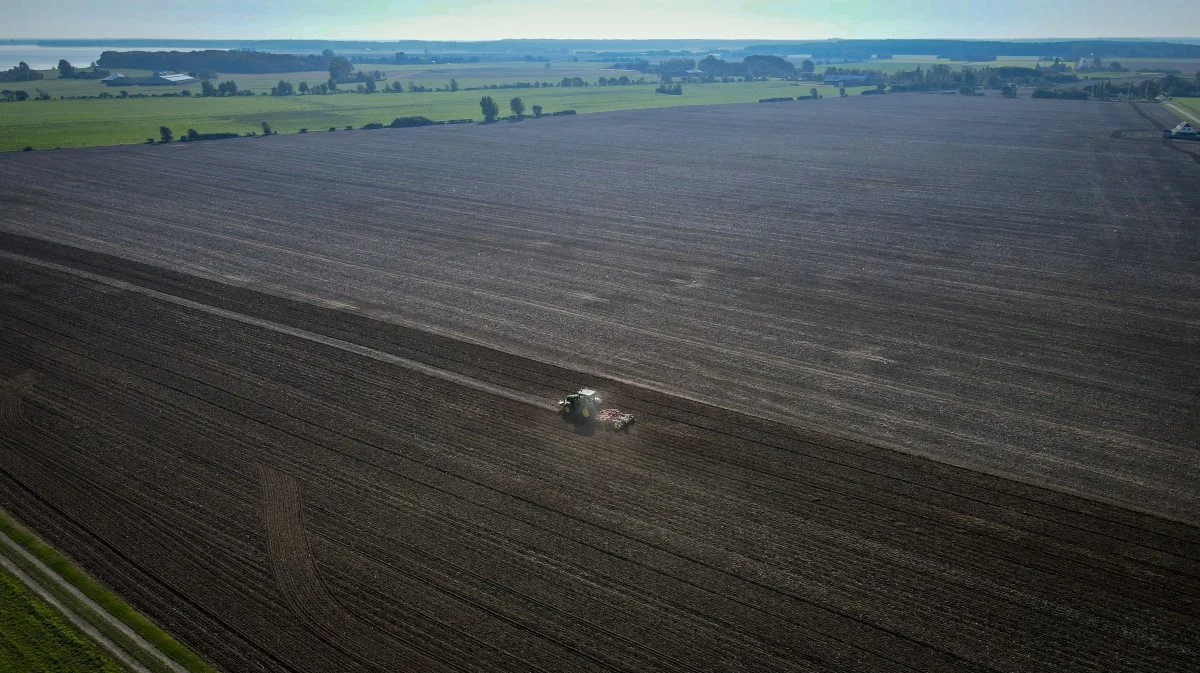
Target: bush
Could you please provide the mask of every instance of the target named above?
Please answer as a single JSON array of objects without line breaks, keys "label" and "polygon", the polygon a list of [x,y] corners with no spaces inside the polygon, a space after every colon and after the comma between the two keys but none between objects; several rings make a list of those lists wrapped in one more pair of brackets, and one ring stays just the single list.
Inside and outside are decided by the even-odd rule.
[{"label": "bush", "polygon": [[473,124],[475,120],[471,119],[457,119],[453,120],[449,120],[442,122],[438,122],[441,124]]},{"label": "bush", "polygon": [[302,128],[298,130],[300,134],[306,134],[308,133],[308,129],[306,128]]},{"label": "bush", "polygon": [[435,124],[435,122],[423,116],[410,116],[406,117],[400,117],[393,120],[389,126],[392,128],[404,128],[431,125]]},{"label": "bush", "polygon": [[1033,98],[1054,99],[1079,100],[1087,100],[1090,95],[1087,91],[1071,89],[1036,89],[1032,95]]},{"label": "bush", "polygon": [[332,126],[329,128],[329,132],[336,132],[337,130],[337,128]]},{"label": "bush", "polygon": [[548,116],[568,116],[575,115],[578,113],[572,109],[567,109],[569,110],[564,110],[552,113]]},{"label": "bush", "polygon": [[194,129],[189,129],[186,135],[179,140],[186,142],[204,140],[210,140],[234,138],[240,137],[238,133],[199,133]]},{"label": "bush", "polygon": [[33,147],[31,146],[27,146],[21,151],[28,152],[33,151]]},{"label": "bush", "polygon": [[364,130],[371,130],[384,128],[384,125],[381,123],[369,123],[360,127]]},{"label": "bush", "polygon": [[353,130],[353,126],[349,125],[348,125],[344,127],[344,130],[349,131]]},{"label": "bush", "polygon": [[758,103],[783,102],[789,102],[795,100],[793,97],[776,97],[770,98],[759,99]]}]

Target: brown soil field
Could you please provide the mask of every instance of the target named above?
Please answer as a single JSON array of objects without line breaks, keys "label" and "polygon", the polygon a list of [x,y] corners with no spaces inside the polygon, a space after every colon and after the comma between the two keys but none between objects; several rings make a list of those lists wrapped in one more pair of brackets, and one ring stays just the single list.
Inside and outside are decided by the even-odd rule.
[{"label": "brown soil field", "polygon": [[910,95],[790,106],[748,105],[631,112],[481,126],[376,131],[9,155],[0,160],[0,228],[441,333],[571,369],[610,376],[708,403],[1200,523],[1200,471],[1196,469],[1200,367],[1200,147],[1157,138],[1169,119],[1158,106]]},{"label": "brown soil field", "polygon": [[[234,671],[715,671],[1194,671],[1200,664],[1200,503],[1195,459],[1200,372],[1200,148],[1154,139],[1161,109],[1077,102],[901,96],[803,106],[721,106],[474,127],[347,133],[0,157],[0,504],[223,670]],[[581,432],[556,417],[553,399],[586,384],[640,419],[629,433]]]}]

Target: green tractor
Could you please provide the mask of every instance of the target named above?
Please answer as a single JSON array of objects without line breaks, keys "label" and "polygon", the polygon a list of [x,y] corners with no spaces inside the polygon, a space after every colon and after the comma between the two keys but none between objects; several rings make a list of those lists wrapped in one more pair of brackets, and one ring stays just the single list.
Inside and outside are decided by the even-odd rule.
[{"label": "green tractor", "polygon": [[632,414],[624,413],[616,409],[602,409],[602,401],[595,390],[584,388],[560,401],[559,408],[564,418],[578,425],[597,423],[614,431],[620,431],[628,428],[635,420]]},{"label": "green tractor", "polygon": [[569,420],[578,423],[592,422],[602,410],[602,401],[595,390],[584,388],[560,401],[560,409],[563,416]]}]

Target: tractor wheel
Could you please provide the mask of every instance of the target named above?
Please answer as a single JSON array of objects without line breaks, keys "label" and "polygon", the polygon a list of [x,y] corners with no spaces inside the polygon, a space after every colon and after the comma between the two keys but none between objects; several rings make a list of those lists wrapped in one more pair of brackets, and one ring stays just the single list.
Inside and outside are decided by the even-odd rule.
[{"label": "tractor wheel", "polygon": [[588,407],[584,406],[581,410],[581,415],[584,419],[588,419],[591,415],[591,411]]}]

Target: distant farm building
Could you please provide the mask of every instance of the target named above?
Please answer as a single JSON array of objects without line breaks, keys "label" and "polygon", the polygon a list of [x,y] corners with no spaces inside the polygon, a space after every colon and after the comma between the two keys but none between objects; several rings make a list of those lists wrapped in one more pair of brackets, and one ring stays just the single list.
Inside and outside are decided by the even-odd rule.
[{"label": "distant farm building", "polygon": [[868,75],[826,75],[823,83],[834,86],[858,86],[872,84],[873,82],[872,76]]},{"label": "distant farm building", "polygon": [[168,86],[192,84],[199,80],[186,74],[158,71],[148,77],[127,77],[120,73],[115,73],[100,80],[110,86]]}]

